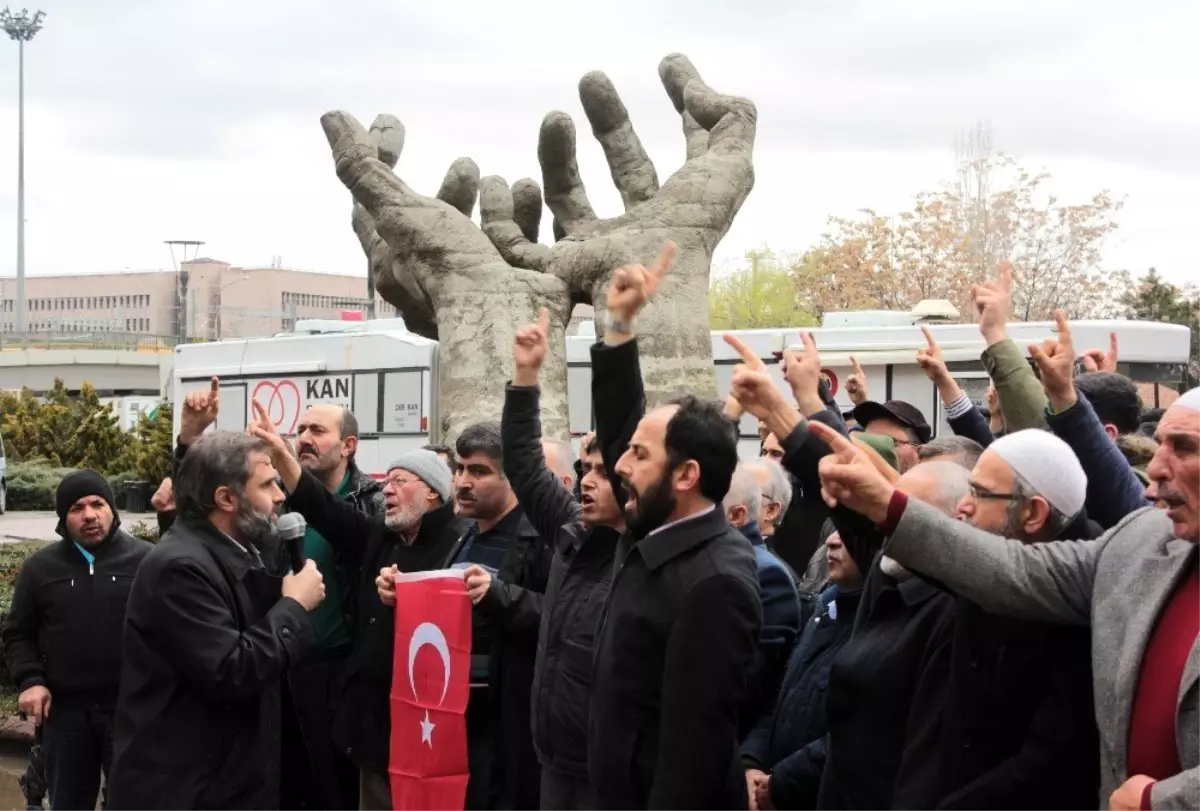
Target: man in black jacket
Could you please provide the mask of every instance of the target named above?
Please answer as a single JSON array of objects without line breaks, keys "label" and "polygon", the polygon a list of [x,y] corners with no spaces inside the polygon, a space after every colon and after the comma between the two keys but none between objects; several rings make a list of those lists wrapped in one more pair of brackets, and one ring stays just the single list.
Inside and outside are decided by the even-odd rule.
[{"label": "man in black jacket", "polygon": [[217,431],[191,446],[174,481],[178,519],[169,532],[143,560],[130,593],[123,643],[123,669],[116,715],[110,809],[192,808],[279,808],[282,677],[288,667],[316,641],[310,613],[325,595],[321,575],[310,560],[302,571],[279,579],[265,569],[260,551],[275,543],[274,510],[283,500],[265,442],[243,434]]},{"label": "man in black jacket", "polygon": [[602,343],[593,346],[593,405],[602,453],[610,454],[614,439],[636,424],[629,446],[619,459],[605,458],[605,468],[618,474],[625,487],[627,532],[621,536],[616,555],[617,567],[597,641],[588,747],[589,770],[600,808],[747,808],[745,776],[738,755],[738,714],[762,621],[754,554],[749,542],[730,526],[720,506],[737,463],[737,436],[718,405],[686,397],[643,415],[644,398],[632,321],[669,269],[675,247],[669,244],[652,271],[636,265],[617,270],[607,293],[608,325]]},{"label": "man in black jacket", "polygon": [[[514,379],[507,389],[501,425],[505,473],[525,513],[554,554],[542,608],[532,699],[534,743],[541,767],[541,807],[545,809],[581,809],[597,807],[587,771],[588,716],[596,630],[610,584],[617,539],[625,523],[595,439],[585,437],[580,461],[582,473],[579,503],[549,465],[549,456],[558,449],[541,446],[538,376],[547,347],[548,313],[543,310],[539,323],[519,330],[514,340]],[[629,440],[627,436],[615,442],[613,456],[619,456]]]},{"label": "man in black jacket", "polygon": [[364,809],[391,809],[388,769],[390,732],[390,702],[394,641],[394,573],[443,569],[448,566],[466,525],[453,515],[451,477],[445,463],[430,451],[414,450],[391,462],[384,488],[385,513],[371,517],[332,491],[303,467],[257,403],[258,420],[252,425],[253,434],[267,442],[287,493],[287,504],[335,549],[339,557],[356,570],[356,624],[353,644],[340,690],[333,698],[333,740],[359,768],[359,806]]},{"label": "man in black jacket", "polygon": [[456,439],[457,471],[455,482],[458,515],[476,520],[455,554],[454,565],[465,566],[466,584],[473,603],[472,688],[467,717],[471,777],[467,795],[467,809],[525,809],[539,807],[540,769],[533,745],[531,725],[531,686],[534,676],[542,603],[551,564],[551,552],[522,509],[504,472],[500,424],[482,423],[466,427]]},{"label": "man in black jacket", "polygon": [[152,546],[121,530],[112,490],[102,474],[86,468],[66,475],[55,491],[61,541],[41,549],[24,562],[17,579],[12,606],[4,624],[3,639],[9,673],[20,690],[19,709],[42,728],[51,809],[95,808],[101,775],[109,776],[112,752],[113,711],[117,698],[121,664],[121,642],[127,601],[137,568]]},{"label": "man in black jacket", "polygon": [[[360,570],[356,556],[344,555],[312,526],[307,526],[303,541],[303,557],[314,561],[324,577],[327,597],[312,615],[319,641],[308,659],[290,668],[288,683],[301,735],[285,737],[285,768],[312,774],[311,786],[296,777],[283,783],[284,802],[298,808],[357,810],[359,773],[340,747],[336,747],[331,738],[333,706],[353,643]],[[297,421],[295,450],[301,466],[319,479],[326,489],[368,516],[383,515],[384,498],[380,484],[359,470],[354,461],[358,443],[358,421],[348,407],[339,405],[319,405],[308,408]],[[285,725],[293,717],[285,714]]]}]

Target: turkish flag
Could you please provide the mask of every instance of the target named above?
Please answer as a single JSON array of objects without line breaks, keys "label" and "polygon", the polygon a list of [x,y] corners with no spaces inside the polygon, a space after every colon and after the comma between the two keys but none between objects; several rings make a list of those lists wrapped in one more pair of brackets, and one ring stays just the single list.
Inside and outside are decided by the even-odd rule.
[{"label": "turkish flag", "polygon": [[471,635],[471,604],[465,588],[462,569],[397,574],[394,655],[391,707],[390,776],[393,806],[396,811],[415,809],[464,809],[469,770],[465,713],[469,695]]}]

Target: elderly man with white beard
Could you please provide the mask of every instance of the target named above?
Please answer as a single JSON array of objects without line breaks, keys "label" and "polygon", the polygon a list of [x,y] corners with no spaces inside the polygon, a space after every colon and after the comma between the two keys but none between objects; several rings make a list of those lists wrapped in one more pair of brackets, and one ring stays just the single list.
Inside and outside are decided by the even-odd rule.
[{"label": "elderly man with white beard", "polygon": [[[990,611],[1030,619],[1091,627],[1096,720],[1100,731],[1101,798],[1112,809],[1200,808],[1200,583],[1197,572],[1197,545],[1200,540],[1200,390],[1191,390],[1171,406],[1156,429],[1160,448],[1148,468],[1155,507],[1135,511],[1099,539],[1051,541],[1033,545],[996,536],[929,511],[887,482],[851,446],[839,444],[820,472],[828,497],[874,521],[890,536],[887,553],[913,570],[936,579]],[[1059,347],[1052,345],[1037,352],[1040,362],[1059,360]],[[1069,406],[1051,399],[1051,408],[1058,412]]]},{"label": "elderly man with white beard", "polygon": [[359,802],[362,809],[387,809],[391,807],[388,768],[390,717],[388,698],[391,685],[394,636],[394,574],[447,568],[467,524],[453,514],[453,479],[445,463],[432,451],[414,449],[390,463],[383,489],[385,514],[370,517],[332,491],[300,463],[256,404],[260,417],[252,427],[255,434],[268,442],[285,489],[289,508],[300,515],[357,571],[354,645],[347,664],[345,681],[333,699],[333,741],[359,769]]}]

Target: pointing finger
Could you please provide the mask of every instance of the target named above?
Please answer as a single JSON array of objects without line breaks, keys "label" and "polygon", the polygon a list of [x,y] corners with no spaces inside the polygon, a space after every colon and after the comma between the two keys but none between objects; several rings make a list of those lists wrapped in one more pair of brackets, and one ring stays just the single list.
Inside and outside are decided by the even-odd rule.
[{"label": "pointing finger", "polygon": [[1062,309],[1056,309],[1055,316],[1056,330],[1059,336],[1058,340],[1060,344],[1068,348],[1073,347],[1068,320],[1065,313]]},{"label": "pointing finger", "polygon": [[857,360],[855,356],[851,355],[850,360],[854,369],[854,373],[861,382],[865,378],[865,374],[860,364]]},{"label": "pointing finger", "polygon": [[660,253],[650,271],[651,276],[656,283],[662,280],[670,270],[675,260],[677,252],[677,245],[672,241],[668,241]]},{"label": "pointing finger", "polygon": [[1012,278],[1012,266],[1010,262],[1006,261],[1000,263],[998,270],[997,280],[1000,284],[1003,290],[1007,292],[1011,290]]},{"label": "pointing finger", "polygon": [[855,454],[855,449],[852,443],[839,432],[820,422],[813,421],[808,423],[809,431],[830,446],[834,453],[840,456],[846,453]]},{"label": "pointing finger", "polygon": [[215,398],[219,395],[220,388],[220,384],[219,379],[216,375],[211,378],[210,392],[211,396]]},{"label": "pointing finger", "polygon": [[921,329],[930,350],[935,350],[938,346],[931,332],[928,327],[922,325]]},{"label": "pointing finger", "polygon": [[814,338],[811,333],[807,331],[802,331],[800,337],[805,348],[806,354],[815,355],[819,352]]},{"label": "pointing finger", "polygon": [[723,336],[724,341],[737,352],[748,365],[754,365],[761,362],[761,359],[748,347],[743,343],[739,337],[727,331]]},{"label": "pointing finger", "polygon": [[550,316],[548,308],[542,307],[540,310],[537,328],[542,338],[546,338],[548,336],[548,332],[550,321]]},{"label": "pointing finger", "polygon": [[1119,342],[1117,332],[1110,332],[1110,353],[1115,361],[1119,355]]}]

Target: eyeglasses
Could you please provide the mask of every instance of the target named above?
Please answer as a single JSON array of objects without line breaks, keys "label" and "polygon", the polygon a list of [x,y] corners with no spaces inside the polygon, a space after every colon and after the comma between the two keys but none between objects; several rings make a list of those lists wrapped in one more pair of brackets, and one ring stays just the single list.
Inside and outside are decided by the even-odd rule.
[{"label": "eyeglasses", "polygon": [[1013,502],[1021,500],[1021,496],[1014,493],[996,493],[980,487],[973,483],[968,486],[971,497],[977,501],[989,500],[996,501],[1004,501]]},{"label": "eyeglasses", "polygon": [[398,476],[393,477],[387,477],[385,480],[385,486],[390,485],[396,489],[400,489],[408,485],[420,480],[416,478],[406,478]]}]

